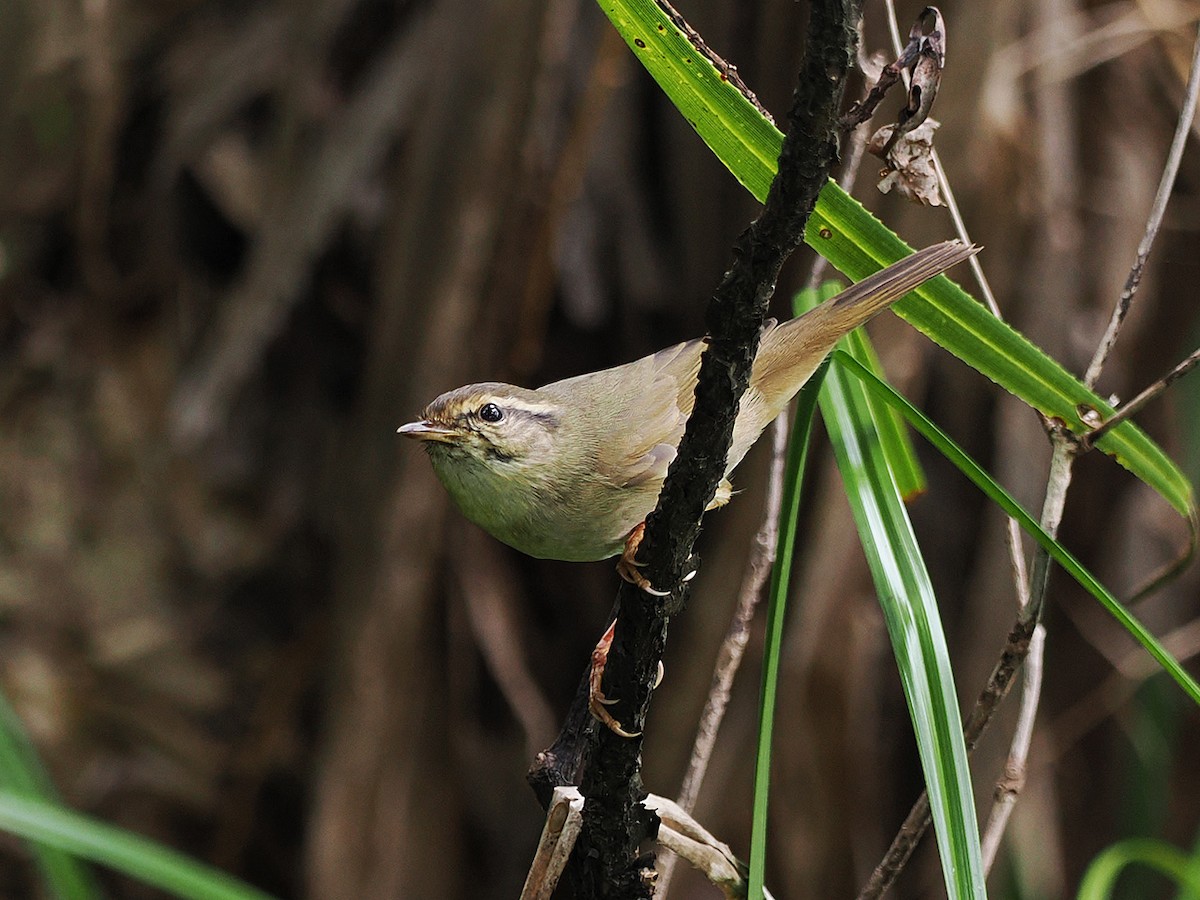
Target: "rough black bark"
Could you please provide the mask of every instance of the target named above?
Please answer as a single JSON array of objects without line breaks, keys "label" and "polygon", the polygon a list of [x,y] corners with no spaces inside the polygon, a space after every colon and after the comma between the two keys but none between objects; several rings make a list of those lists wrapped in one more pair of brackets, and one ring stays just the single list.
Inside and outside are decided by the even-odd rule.
[{"label": "rough black bark", "polygon": [[[702,360],[694,410],[654,511],[649,517],[639,557],[652,584],[676,588],[670,598],[655,598],[624,584],[617,597],[618,622],[603,681],[606,695],[621,700],[613,712],[629,731],[642,730],[671,615],[681,607],[688,590],[684,581],[703,514],[722,477],[741,396],[747,386],[764,318],[783,262],[801,244],[807,219],[838,155],[838,117],[846,78],[854,58],[860,5],[856,0],[817,0],[812,5],[803,67],[796,87],[778,167],[762,213],[741,235],[733,247],[733,262],[709,303],[706,321],[710,342]],[[639,856],[643,840],[653,837],[658,822],[639,805],[645,794],[640,778],[641,736],[628,740],[589,722],[586,675],[557,742],[537,758],[529,778],[544,805],[555,784],[579,783],[586,800],[584,830],[574,854],[570,875],[578,898],[650,898],[653,894],[653,856]]]}]

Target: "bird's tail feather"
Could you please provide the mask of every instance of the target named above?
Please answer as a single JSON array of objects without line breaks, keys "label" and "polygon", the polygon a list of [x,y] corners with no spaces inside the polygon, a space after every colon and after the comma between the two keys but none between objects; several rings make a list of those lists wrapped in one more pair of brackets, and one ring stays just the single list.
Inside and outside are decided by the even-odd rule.
[{"label": "bird's tail feather", "polygon": [[753,382],[771,407],[778,398],[783,405],[794,395],[840,338],[867,321],[925,282],[975,254],[979,248],[956,240],[950,240],[925,248],[871,275],[801,316],[783,323],[765,336],[754,369]]},{"label": "bird's tail feather", "polygon": [[816,313],[828,316],[837,326],[826,331],[838,332],[831,344],[854,328],[859,326],[928,280],[942,273],[978,252],[978,248],[954,239],[922,249],[851,286],[802,318]]}]

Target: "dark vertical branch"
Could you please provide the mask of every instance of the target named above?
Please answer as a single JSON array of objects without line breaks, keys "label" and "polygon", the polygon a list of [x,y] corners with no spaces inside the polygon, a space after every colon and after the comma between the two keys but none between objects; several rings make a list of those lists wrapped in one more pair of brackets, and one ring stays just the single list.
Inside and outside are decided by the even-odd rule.
[{"label": "dark vertical branch", "polygon": [[[687,591],[683,579],[704,512],[722,478],[740,398],[747,385],[765,314],[783,262],[800,245],[808,217],[837,157],[837,121],[847,74],[855,56],[858,0],[819,0],[812,5],[803,67],[794,94],[777,174],[760,217],[745,230],[733,247],[733,262],[710,301],[706,320],[710,342],[702,361],[694,410],[654,511],[649,517],[640,556],[651,584],[675,588],[670,598],[653,598],[625,584],[617,597],[620,615],[605,675],[605,694],[621,700],[615,714],[631,732],[642,729],[656,672],[664,648],[669,615],[681,606]],[[536,762],[531,781],[542,797],[552,785],[578,780],[586,799],[584,832],[575,853],[573,874],[578,897],[649,898],[653,892],[653,859],[638,857],[641,842],[652,835],[657,822],[639,804],[645,794],[640,779],[641,738],[624,739],[605,729],[586,728],[586,684],[582,686],[558,742]]]},{"label": "dark vertical branch", "polygon": [[710,301],[705,320],[711,342],[703,360],[696,396],[696,405],[654,511],[648,519],[641,557],[646,562],[645,573],[654,585],[677,585],[700,528],[700,519],[722,476],[740,398],[746,387],[765,315],[782,263],[801,244],[806,221],[837,157],[838,141],[837,117],[847,74],[854,57],[856,16],[846,0],[830,0],[813,4],[803,68],[793,98],[777,173],[760,216],[741,234],[733,248],[734,261]]}]

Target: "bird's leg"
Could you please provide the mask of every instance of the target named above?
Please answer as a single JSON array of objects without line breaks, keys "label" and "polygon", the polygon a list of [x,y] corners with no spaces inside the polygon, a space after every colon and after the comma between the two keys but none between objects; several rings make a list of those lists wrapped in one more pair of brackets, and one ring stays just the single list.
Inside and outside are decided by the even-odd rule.
[{"label": "bird's leg", "polygon": [[[645,526],[644,520],[632,529],[626,540],[625,548],[616,566],[618,573],[624,580],[633,584],[643,591],[655,597],[663,597],[670,596],[671,592],[657,590],[639,571],[642,564],[634,557],[644,534]],[[696,558],[694,555],[688,559],[691,567],[681,580],[684,583],[691,581],[698,571],[694,563]],[[710,508],[717,508],[722,504],[710,505]]]},{"label": "bird's leg", "polygon": [[624,730],[619,721],[609,713],[606,707],[617,702],[606,697],[602,691],[601,682],[608,655],[615,631],[616,619],[614,619],[592,652],[589,682],[589,710],[594,717],[617,735],[627,738],[637,737],[641,732],[631,733]]},{"label": "bird's leg", "polygon": [[[628,733],[606,708],[618,701],[607,698],[604,694],[601,685],[604,668],[615,631],[615,618],[593,650],[589,683],[589,710],[594,717],[619,736],[628,738],[637,737],[640,733]],[[671,591],[661,591],[653,587],[649,580],[639,571],[642,564],[638,562],[635,556],[644,534],[645,526],[644,521],[634,527],[627,537],[624,550],[616,566],[618,572],[623,579],[633,584],[643,591],[655,597],[666,597],[671,595]],[[653,688],[657,688],[663,678],[664,668],[660,659]],[[694,568],[682,580],[689,581],[695,574]]]},{"label": "bird's leg", "polygon": [[[618,573],[624,580],[633,584],[643,591],[655,597],[665,597],[670,595],[672,591],[662,591],[655,588],[639,570],[643,564],[636,559],[636,554],[644,535],[646,522],[642,521],[631,530],[626,539],[624,550],[616,566]],[[706,508],[707,511],[720,508],[728,503],[733,493],[731,482],[726,478],[720,482],[712,499]],[[683,583],[689,581],[697,574],[694,567],[682,579]]]},{"label": "bird's leg", "polygon": [[[602,677],[615,632],[616,619],[614,619],[598,642],[592,653],[589,681],[589,710],[595,718],[620,737],[633,738],[639,736],[641,732],[628,733],[618,720],[609,713],[606,707],[618,702],[605,696],[601,686]],[[660,660],[656,678],[653,688],[657,688],[663,678],[664,669]]]},{"label": "bird's leg", "polygon": [[643,564],[636,560],[635,555],[643,537],[645,529],[644,520],[634,527],[626,538],[625,548],[617,564],[617,572],[624,580],[633,584],[643,591],[655,597],[665,597],[670,595],[671,591],[662,591],[654,588],[646,577],[642,575],[639,569]]}]

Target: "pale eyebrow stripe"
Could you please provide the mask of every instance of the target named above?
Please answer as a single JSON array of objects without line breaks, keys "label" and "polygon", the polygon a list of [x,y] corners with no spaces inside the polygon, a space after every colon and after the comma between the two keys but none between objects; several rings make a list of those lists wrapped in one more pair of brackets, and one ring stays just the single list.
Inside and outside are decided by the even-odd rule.
[{"label": "pale eyebrow stripe", "polygon": [[530,402],[515,398],[504,398],[493,401],[502,408],[508,408],[525,412],[536,417],[550,416],[554,417],[556,408],[553,404]]}]

